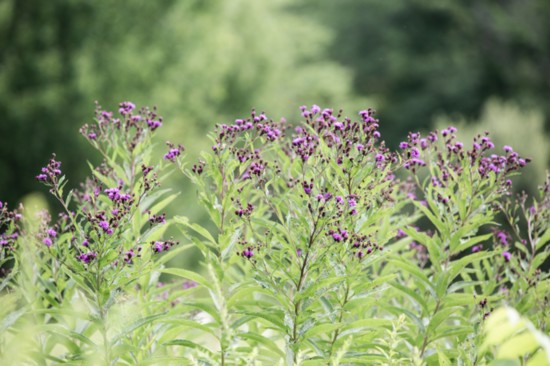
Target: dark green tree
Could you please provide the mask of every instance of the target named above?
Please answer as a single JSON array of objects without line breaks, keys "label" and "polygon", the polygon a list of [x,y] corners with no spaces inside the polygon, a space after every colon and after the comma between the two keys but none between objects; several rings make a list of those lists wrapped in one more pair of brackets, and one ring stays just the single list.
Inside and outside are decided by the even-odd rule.
[{"label": "dark green tree", "polygon": [[333,58],[354,71],[354,89],[358,94],[374,97],[383,122],[381,126],[386,137],[395,140],[410,130],[430,127],[434,116],[441,114],[459,114],[471,119],[478,118],[484,104],[491,96],[513,101],[527,108],[544,109],[547,127],[550,119],[550,106],[547,102],[550,91],[550,24],[547,20],[550,15],[550,2],[543,0],[524,1],[520,0],[458,1],[403,0],[387,1],[365,0],[322,1],[305,0],[304,5],[325,24],[335,30],[337,35],[331,48]]}]

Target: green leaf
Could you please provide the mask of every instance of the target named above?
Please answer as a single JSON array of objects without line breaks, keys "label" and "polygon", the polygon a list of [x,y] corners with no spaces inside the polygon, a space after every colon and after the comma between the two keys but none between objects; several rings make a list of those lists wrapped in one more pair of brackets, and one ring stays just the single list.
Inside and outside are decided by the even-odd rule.
[{"label": "green leaf", "polygon": [[122,330],[119,334],[114,337],[113,338],[113,343],[128,335],[135,330],[143,326],[151,323],[158,319],[165,317],[166,313],[160,313],[162,314],[157,314],[149,316],[139,319],[131,324],[127,327]]},{"label": "green leaf", "polygon": [[448,269],[449,281],[453,281],[464,269],[468,265],[476,263],[488,258],[495,257],[493,252],[482,251],[482,252],[473,253],[461,258],[461,259],[451,262]]},{"label": "green leaf", "polygon": [[195,272],[179,268],[168,268],[166,269],[160,269],[159,272],[173,275],[181,277],[187,279],[191,280],[204,287],[213,290],[214,288],[212,282],[208,280],[199,274]]},{"label": "green leaf", "polygon": [[450,308],[445,308],[438,311],[431,319],[428,326],[428,332],[435,332],[435,331],[442,322],[446,320],[449,320],[450,316],[458,310],[457,308],[452,307]]},{"label": "green leaf", "polygon": [[243,311],[239,313],[254,317],[263,319],[274,326],[277,329],[283,332],[285,331],[286,327],[284,323],[284,315],[282,312],[274,313],[271,311],[269,312]]},{"label": "green leaf", "polygon": [[[491,233],[488,234],[476,236],[473,237],[463,241],[455,247],[451,246],[451,254],[454,255],[459,253],[467,249],[468,249],[477,244],[485,241],[492,237],[494,235]],[[453,243],[453,240],[451,240],[451,243]]]},{"label": "green leaf", "polygon": [[424,297],[414,290],[406,286],[404,286],[397,282],[391,282],[390,285],[394,288],[406,295],[412,300],[418,304],[422,309],[424,314],[428,314],[429,312],[428,305]]},{"label": "green leaf", "polygon": [[272,351],[282,358],[285,356],[284,354],[277,345],[276,343],[269,339],[259,334],[251,332],[247,332],[243,333],[238,333],[238,336],[242,338],[255,341],[264,346],[268,349]]},{"label": "green leaf", "polygon": [[197,349],[210,355],[211,356],[213,356],[213,353],[207,348],[195,342],[183,339],[175,339],[164,343],[163,345],[168,346],[180,346],[193,349]]},{"label": "green leaf", "polygon": [[550,240],[550,228],[548,228],[544,233],[537,241],[535,245],[535,247],[537,251],[539,250],[547,244]]},{"label": "green leaf", "polygon": [[194,245],[189,243],[184,245],[180,244],[176,247],[175,248],[171,248],[168,252],[162,255],[158,258],[156,262],[160,264],[162,264],[166,263],[178,255],[185,251],[194,247]]},{"label": "green leaf", "polygon": [[319,324],[314,326],[308,330],[303,334],[303,338],[306,339],[311,338],[321,333],[326,334],[342,327],[342,323],[330,323],[326,324]]},{"label": "green leaf", "polygon": [[389,263],[405,271],[424,284],[427,289],[435,295],[435,292],[430,281],[420,268],[402,258],[397,257],[393,257],[393,258],[389,260]]},{"label": "green leaf", "polygon": [[431,212],[429,208],[425,207],[421,202],[414,200],[413,202],[416,207],[428,218],[437,229],[443,238],[444,237],[448,237],[448,231],[446,228],[445,224],[440,220]]},{"label": "green leaf", "polygon": [[520,357],[525,354],[528,354],[536,350],[539,346],[533,333],[529,331],[525,331],[521,333],[516,335],[509,339],[505,342],[501,344],[497,353],[496,357],[504,359],[511,358],[515,358]]},{"label": "green leaf", "polygon": [[212,244],[212,245],[217,246],[217,242],[210,233],[210,232],[198,224],[190,223],[187,217],[179,216],[174,217],[175,222],[180,224],[191,229],[202,236],[203,237]]}]

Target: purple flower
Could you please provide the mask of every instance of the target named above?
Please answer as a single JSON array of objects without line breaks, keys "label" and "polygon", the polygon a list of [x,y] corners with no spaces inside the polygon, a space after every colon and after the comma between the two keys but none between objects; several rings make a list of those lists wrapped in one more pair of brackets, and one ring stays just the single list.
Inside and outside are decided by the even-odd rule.
[{"label": "purple flower", "polygon": [[157,253],[159,253],[167,249],[164,242],[156,241],[153,245],[153,251]]},{"label": "purple flower", "polygon": [[340,231],[339,229],[340,233],[344,239],[348,239],[349,237],[349,235],[347,231],[345,230],[340,229]]},{"label": "purple flower", "polygon": [[482,245],[476,245],[471,248],[472,253],[475,253],[480,251],[484,248],[483,247]]},{"label": "purple flower", "polygon": [[343,240],[343,239],[342,235],[336,232],[332,234],[332,238],[337,242],[339,242]]},{"label": "purple flower", "polygon": [[44,242],[42,243],[48,247],[51,247],[53,243],[50,237],[45,237],[42,242]]},{"label": "purple flower", "polygon": [[80,254],[77,258],[81,261],[86,264],[88,264],[94,259],[97,257],[97,253],[95,252],[87,252],[89,253],[84,253]]},{"label": "purple flower", "polygon": [[243,256],[249,259],[253,257],[254,255],[254,253],[250,247],[241,252],[242,256]]},{"label": "purple flower", "polygon": [[500,244],[504,246],[506,246],[510,243],[508,243],[509,237],[506,232],[502,231],[496,231],[495,236],[495,237]]},{"label": "purple flower", "polygon": [[49,162],[47,166],[42,168],[41,170],[41,174],[37,175],[35,178],[40,181],[47,181],[49,177],[51,181],[54,182],[56,177],[62,174],[61,169],[60,171],[61,162],[55,160],[55,154],[53,154],[53,155]]},{"label": "purple flower", "polygon": [[164,155],[164,159],[167,160],[171,160],[171,161],[175,160],[176,157],[180,155],[180,151],[176,148],[172,148]]},{"label": "purple flower", "polygon": [[504,148],[503,148],[506,153],[512,153],[513,151],[512,147],[511,147],[507,145],[505,145]]},{"label": "purple flower", "polygon": [[92,133],[91,131],[88,135],[88,139],[93,140],[95,140],[97,137],[96,133],[92,131]]},{"label": "purple flower", "polygon": [[55,238],[57,236],[57,232],[52,228],[49,228],[47,231],[48,236],[52,238]]},{"label": "purple flower", "polygon": [[119,189],[117,188],[108,188],[110,189],[105,189],[104,192],[105,193],[109,196],[107,197],[113,201],[117,200],[119,197]]},{"label": "purple flower", "polygon": [[135,105],[132,103],[127,101],[119,104],[119,113],[123,115],[127,115],[127,114],[131,113],[132,110],[135,109]]},{"label": "purple flower", "polygon": [[397,231],[396,238],[399,239],[406,237],[407,235],[402,229],[398,229]]},{"label": "purple flower", "polygon": [[409,144],[406,142],[401,142],[399,145],[399,146],[401,149],[405,149],[408,148]]},{"label": "purple flower", "polygon": [[304,181],[302,184],[304,191],[307,195],[310,195],[313,187],[313,183],[308,183]]},{"label": "purple flower", "polygon": [[147,123],[149,127],[150,127],[152,131],[154,131],[158,128],[162,126],[162,122],[159,120],[149,120],[148,118]]},{"label": "purple flower", "polygon": [[377,153],[379,154],[376,154],[375,158],[376,162],[381,162],[385,160],[385,158],[383,154]]},{"label": "purple flower", "polygon": [[505,262],[509,262],[510,261],[512,256],[510,252],[506,251],[502,253],[503,258],[504,256]]},{"label": "purple flower", "polygon": [[103,229],[104,232],[110,235],[113,233],[112,227],[111,229],[109,223],[109,222],[104,220],[102,221],[100,221],[99,225],[101,229]]},{"label": "purple flower", "polygon": [[359,143],[359,144],[356,145],[356,147],[358,151],[363,151],[364,149],[364,145]]},{"label": "purple flower", "polygon": [[334,122],[334,126],[336,130],[343,130],[344,128],[344,124],[340,122],[336,122],[335,124]]},{"label": "purple flower", "polygon": [[319,113],[321,109],[320,108],[318,105],[313,105],[311,109],[311,113],[314,114],[315,114]]}]

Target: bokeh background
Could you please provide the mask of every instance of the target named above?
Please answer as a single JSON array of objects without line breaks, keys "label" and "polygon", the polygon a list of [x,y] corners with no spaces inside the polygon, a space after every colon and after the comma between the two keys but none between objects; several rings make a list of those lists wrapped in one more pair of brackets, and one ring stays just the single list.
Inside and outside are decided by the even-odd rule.
[{"label": "bokeh background", "polygon": [[[159,139],[183,143],[192,157],[209,145],[206,135],[216,124],[247,115],[254,106],[276,120],[285,115],[289,121],[298,117],[298,107],[303,104],[344,109],[349,116],[366,107],[376,108],[384,138],[393,147],[411,131],[421,131],[456,124],[465,139],[489,129],[498,145],[508,144],[533,160],[526,174],[515,183],[516,189],[534,190],[543,181],[550,157],[550,0],[485,0],[441,1],[419,0],[224,0],[100,0],[0,0],[0,199],[14,205],[32,196],[37,202],[48,194],[33,178],[55,151],[73,187],[89,173],[85,161],[99,161],[78,133],[79,126],[92,120],[95,100],[105,108],[114,110],[120,101],[129,100],[139,105],[156,105],[166,120]],[[182,178],[171,183],[184,193],[172,213],[202,217],[193,200],[194,192]]]}]

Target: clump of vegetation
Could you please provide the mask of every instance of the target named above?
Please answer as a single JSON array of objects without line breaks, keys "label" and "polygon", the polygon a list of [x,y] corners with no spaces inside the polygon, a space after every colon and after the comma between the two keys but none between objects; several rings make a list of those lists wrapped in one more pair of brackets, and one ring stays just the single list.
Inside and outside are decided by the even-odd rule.
[{"label": "clump of vegetation", "polygon": [[[155,109],[137,109],[131,102],[122,102],[117,115],[97,107],[95,123],[81,127],[81,133],[105,160],[77,190],[66,192],[61,163],[54,156],[35,178],[47,186],[64,211],[54,220],[45,212],[37,218],[28,217],[0,202],[0,263],[3,269],[0,350],[2,364],[97,364],[292,365],[347,364],[481,365],[504,358],[520,364],[549,364],[548,329],[549,277],[544,268],[549,264],[550,179],[541,188],[539,197],[511,196],[512,178],[530,161],[507,146],[496,152],[488,134],[476,136],[470,146],[458,141],[454,126],[424,135],[412,131],[395,152],[384,145],[374,110],[362,110],[355,120],[331,109],[301,107],[303,120],[294,124],[270,119],[254,110],[248,118],[217,126],[210,149],[196,163],[186,164],[183,146],[169,142],[164,157],[154,156],[154,135],[164,122]],[[178,170],[197,187],[197,202],[207,210],[211,222],[207,228],[189,220],[181,207],[181,216],[169,217],[163,212],[178,194],[161,187],[167,176]],[[200,249],[201,272],[171,266],[168,261],[192,248]],[[509,325],[493,319],[512,319],[494,311],[504,305],[514,308],[523,316],[521,323]],[[180,229],[183,240],[166,237],[167,227]],[[511,344],[497,334],[499,328],[518,341]],[[499,215],[507,220],[507,225],[497,225]]]}]

